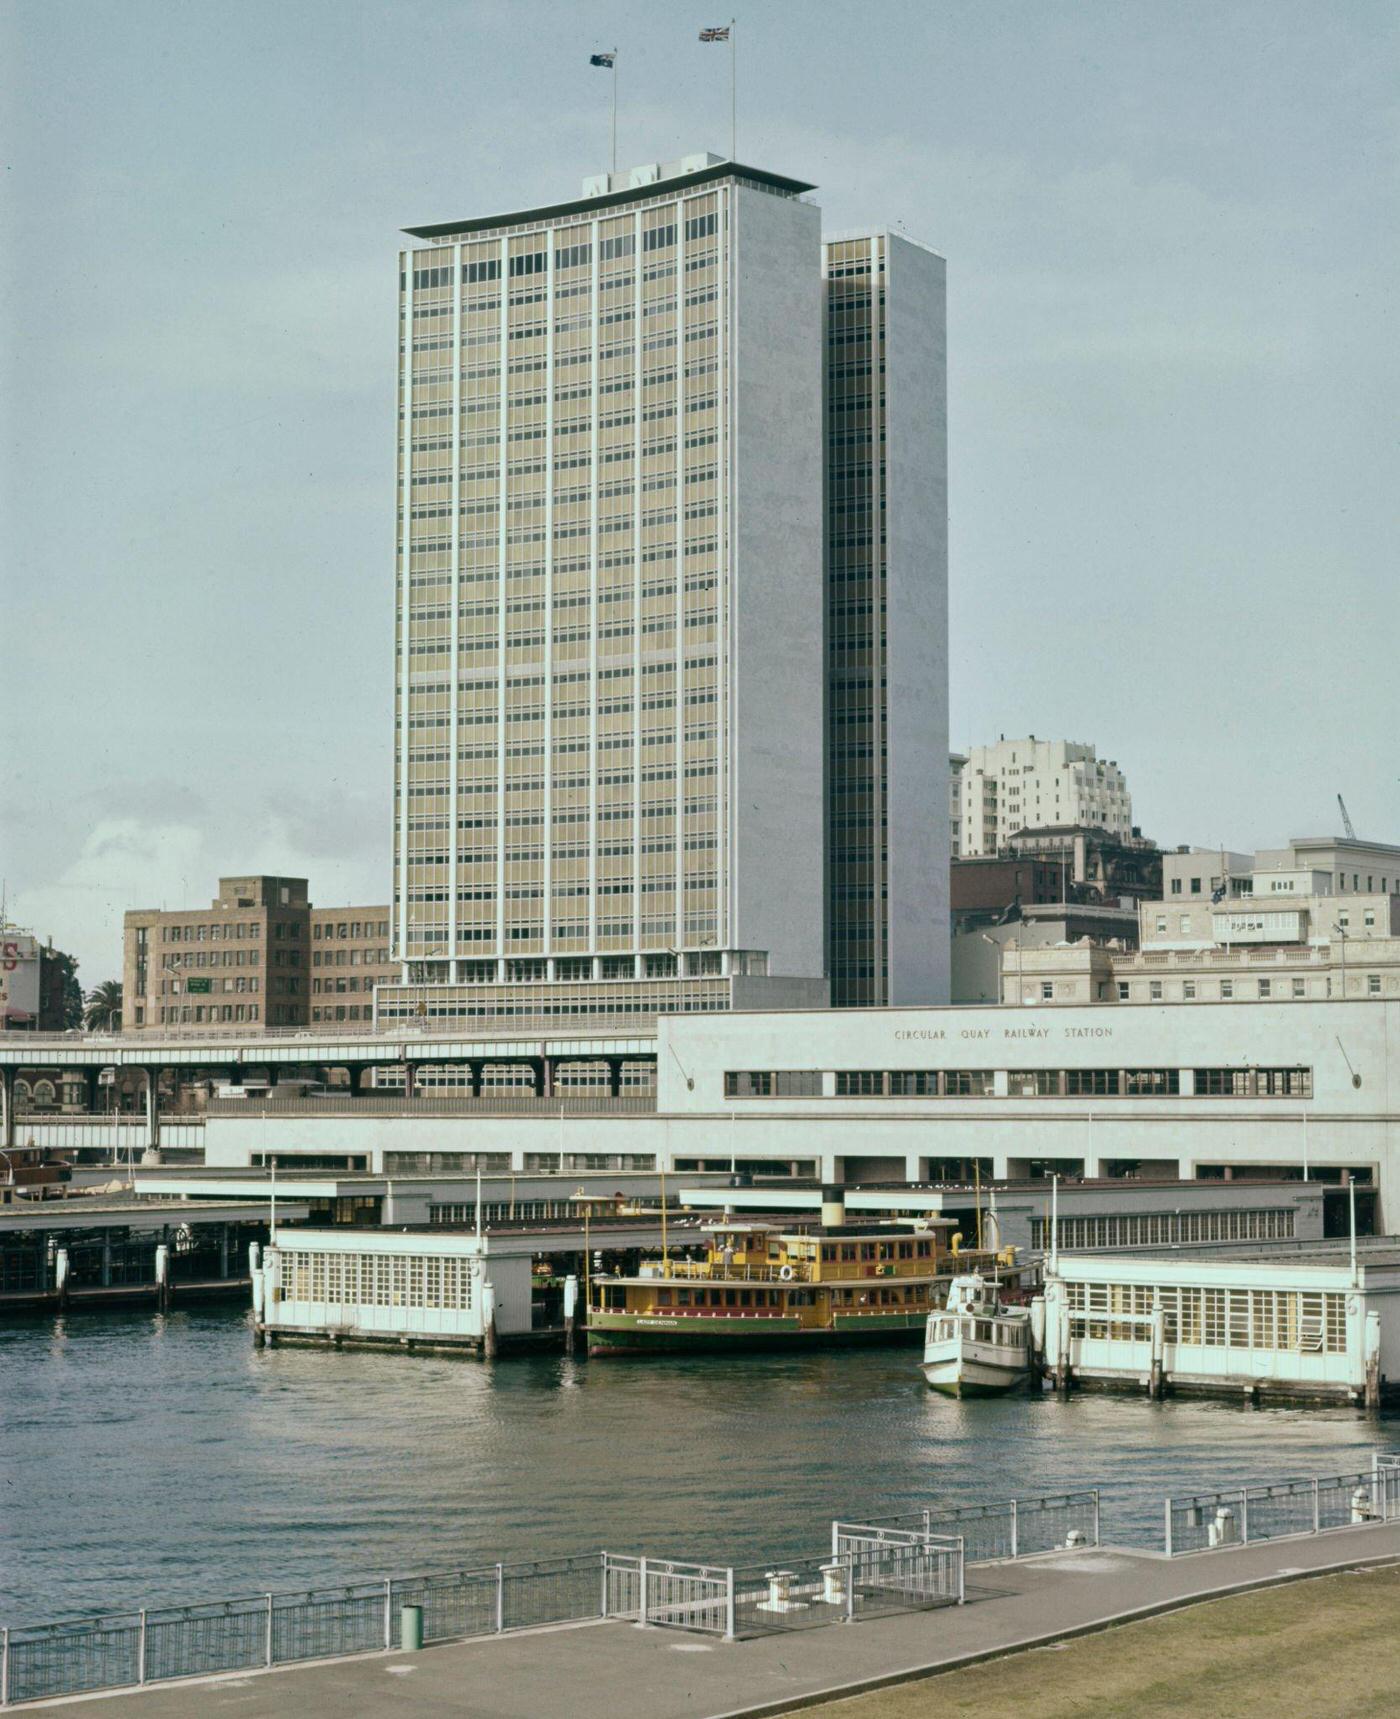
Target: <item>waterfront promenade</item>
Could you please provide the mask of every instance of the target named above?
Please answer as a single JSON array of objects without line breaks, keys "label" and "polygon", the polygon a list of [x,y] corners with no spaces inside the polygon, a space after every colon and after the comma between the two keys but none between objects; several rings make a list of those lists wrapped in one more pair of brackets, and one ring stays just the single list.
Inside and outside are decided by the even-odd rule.
[{"label": "waterfront promenade", "polygon": [[528,1719],[566,1707],[572,1719],[613,1719],[624,1710],[646,1711],[650,1719],[715,1719],[728,1714],[774,1712],[1129,1621],[1221,1594],[1347,1567],[1400,1561],[1400,1523],[1257,1544],[1169,1560],[1131,1549],[1101,1548],[969,1569],[967,1605],[738,1643],[715,1642],[677,1631],[609,1622],[529,1631],[434,1647],[415,1654],[379,1654],[97,1697],[105,1719],[174,1719],[193,1710],[248,1719],[278,1719],[289,1710],[312,1716],[387,1714],[413,1719],[452,1714]]}]

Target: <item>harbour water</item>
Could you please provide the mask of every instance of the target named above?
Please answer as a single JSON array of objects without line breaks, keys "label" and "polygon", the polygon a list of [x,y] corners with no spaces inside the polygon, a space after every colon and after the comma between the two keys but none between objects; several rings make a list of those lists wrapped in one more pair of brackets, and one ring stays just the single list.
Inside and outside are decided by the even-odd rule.
[{"label": "harbour water", "polygon": [[0,1622],[9,1624],[599,1548],[750,1561],[821,1543],[830,1517],[1101,1486],[1105,1539],[1160,1545],[1162,1496],[1249,1479],[1366,1467],[1372,1448],[1400,1449],[1400,1416],[1376,1423],[1348,1410],[1247,1409],[1228,1404],[1088,1395],[956,1402],[927,1391],[912,1347],[793,1355],[593,1361],[544,1354],[487,1367],[471,1361],[301,1349],[255,1351],[240,1309],[39,1318],[0,1327]]}]

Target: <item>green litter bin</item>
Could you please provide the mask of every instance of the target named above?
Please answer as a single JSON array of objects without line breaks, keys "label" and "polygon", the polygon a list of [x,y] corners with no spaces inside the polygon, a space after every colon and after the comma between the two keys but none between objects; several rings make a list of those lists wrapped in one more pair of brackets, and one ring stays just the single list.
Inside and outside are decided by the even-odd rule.
[{"label": "green litter bin", "polygon": [[403,1651],[419,1651],[423,1646],[423,1609],[421,1605],[404,1605],[401,1609],[400,1634],[400,1646]]}]

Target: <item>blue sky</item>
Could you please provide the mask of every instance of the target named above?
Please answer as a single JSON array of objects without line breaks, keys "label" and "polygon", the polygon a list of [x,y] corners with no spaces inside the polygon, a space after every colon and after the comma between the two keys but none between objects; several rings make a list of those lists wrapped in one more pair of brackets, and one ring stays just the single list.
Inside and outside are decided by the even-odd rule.
[{"label": "blue sky", "polygon": [[[694,38],[724,16],[682,4],[67,3],[8,0],[0,9],[3,560],[5,792],[0,859],[12,914],[78,951],[89,983],[115,969],[123,906],[201,902],[222,870],[306,871],[318,902],[387,897],[391,727],[395,258],[401,225],[557,200],[607,163],[609,78],[586,65],[596,48],[620,48],[620,164],[728,146],[728,57]],[[745,4],[739,17],[739,157],[815,181],[828,226],[895,220],[949,259],[952,733],[956,745],[1025,732],[1092,740],[1126,769],[1140,824],[1159,840],[1251,847],[1336,828],[1339,789],[1361,834],[1400,841],[1397,526],[1399,27],[1391,4],[867,3]]]}]

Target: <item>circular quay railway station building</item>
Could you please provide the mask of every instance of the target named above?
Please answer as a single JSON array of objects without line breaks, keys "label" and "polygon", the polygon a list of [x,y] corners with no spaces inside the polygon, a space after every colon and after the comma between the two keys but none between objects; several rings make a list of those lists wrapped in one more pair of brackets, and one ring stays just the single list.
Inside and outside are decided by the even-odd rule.
[{"label": "circular quay railway station building", "polygon": [[[1400,1168],[1400,1001],[1359,999],[1045,1009],[964,1007],[718,1013],[555,1030],[540,1021],[513,1033],[508,1025],[319,1036],[312,1031],[241,1043],[55,1041],[45,1060],[75,1067],[125,1061],[172,1070],[226,1060],[230,1075],[257,1067],[283,1083],[209,1101],[201,1133],[207,1169],[260,1169],[275,1157],[280,1167],[377,1176],[709,1172],[848,1183],[1097,1178],[1220,1180],[1295,1178],[1367,1189],[1369,1229],[1395,1228],[1390,1209]],[[287,1077],[348,1069],[350,1086],[331,1090]]]}]

